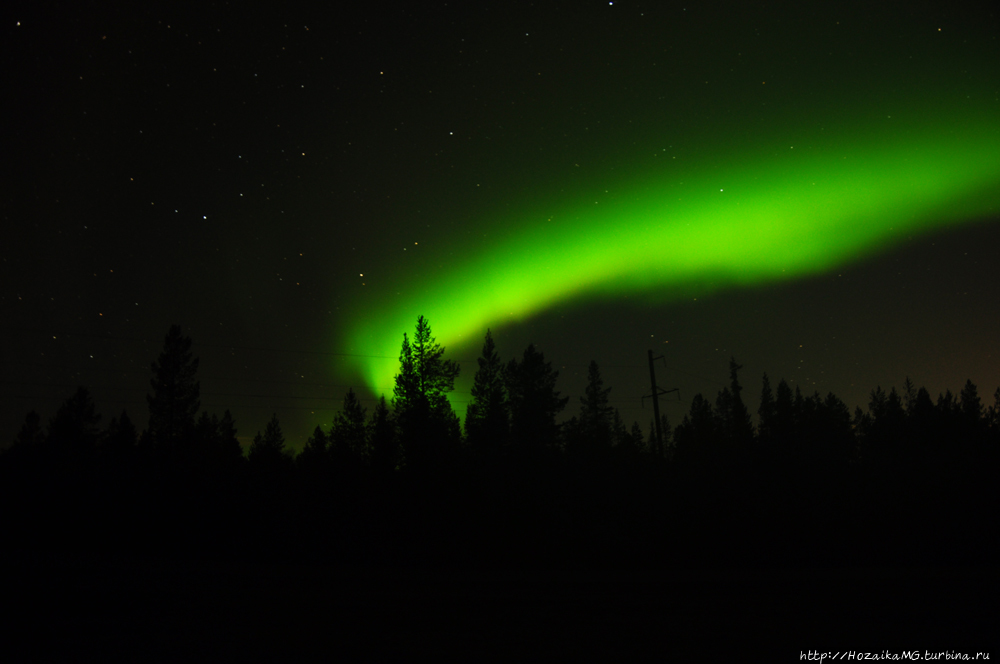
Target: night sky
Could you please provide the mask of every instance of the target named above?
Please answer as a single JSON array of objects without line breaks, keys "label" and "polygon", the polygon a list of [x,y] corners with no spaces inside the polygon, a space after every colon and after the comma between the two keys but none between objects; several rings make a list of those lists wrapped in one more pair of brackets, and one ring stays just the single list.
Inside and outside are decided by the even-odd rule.
[{"label": "night sky", "polygon": [[400,344],[421,313],[462,369],[452,403],[462,417],[486,328],[507,360],[534,342],[560,371],[559,387],[575,415],[590,360],[596,360],[625,421],[649,426],[647,349],[663,355],[657,379],[682,397],[664,410],[676,425],[698,391],[712,399],[728,381],[728,358],[737,357],[750,409],[756,410],[762,374],[863,407],[874,386],[901,388],[907,376],[936,396],[971,379],[988,405],[1000,380],[1000,16],[991,2],[825,3],[505,2],[356,4],[333,11],[206,2],[195,11],[97,3],[19,3],[3,13],[3,163],[0,256],[0,437],[9,442],[31,408],[47,420],[79,384],[90,388],[104,423],[125,408],[139,427],[146,427],[150,371],[170,324],[180,324],[199,358],[203,409],[216,413],[231,409],[244,444],[276,413],[291,446],[300,447],[316,424],[328,428],[350,385],[366,399],[390,395]]}]

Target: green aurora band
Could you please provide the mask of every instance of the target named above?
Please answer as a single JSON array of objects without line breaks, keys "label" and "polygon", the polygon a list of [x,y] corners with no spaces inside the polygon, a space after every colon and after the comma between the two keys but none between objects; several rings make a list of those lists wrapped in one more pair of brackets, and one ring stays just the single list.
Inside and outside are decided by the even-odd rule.
[{"label": "green aurora band", "polygon": [[885,249],[916,234],[995,214],[1000,207],[1000,122],[994,109],[982,114],[928,113],[910,121],[887,117],[829,124],[826,131],[797,132],[801,145],[787,139],[745,141],[742,151],[726,145],[700,151],[704,159],[669,160],[667,168],[651,168],[645,176],[561,194],[561,199],[500,216],[482,225],[495,238],[478,246],[456,245],[455,260],[433,273],[407,275],[390,295],[362,298],[348,306],[340,349],[374,394],[390,394],[404,331],[411,334],[418,314],[428,317],[437,339],[451,351],[478,349],[487,328],[498,328],[538,314],[554,304],[637,295],[656,302],[668,302],[725,288],[754,286],[818,274]]}]

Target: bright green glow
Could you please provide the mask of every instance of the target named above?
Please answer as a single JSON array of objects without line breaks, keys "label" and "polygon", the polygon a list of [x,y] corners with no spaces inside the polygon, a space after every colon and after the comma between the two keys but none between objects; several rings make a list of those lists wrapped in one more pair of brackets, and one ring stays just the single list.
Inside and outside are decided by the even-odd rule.
[{"label": "bright green glow", "polygon": [[818,273],[878,251],[919,232],[991,214],[1000,209],[1000,121],[992,115],[936,117],[933,122],[852,122],[839,132],[814,132],[819,137],[799,145],[784,138],[741,151],[726,146],[704,151],[711,156],[698,164],[675,161],[631,181],[593,188],[597,192],[557,203],[557,214],[527,211],[489,223],[490,229],[511,229],[505,237],[480,246],[458,247],[455,261],[432,274],[411,274],[383,300],[359,300],[345,331],[342,352],[388,358],[355,358],[356,368],[376,394],[392,385],[403,332],[411,332],[418,314],[427,316],[439,341],[451,350],[478,349],[486,330],[529,317],[558,302],[640,293],[660,302],[727,287],[751,286]]}]

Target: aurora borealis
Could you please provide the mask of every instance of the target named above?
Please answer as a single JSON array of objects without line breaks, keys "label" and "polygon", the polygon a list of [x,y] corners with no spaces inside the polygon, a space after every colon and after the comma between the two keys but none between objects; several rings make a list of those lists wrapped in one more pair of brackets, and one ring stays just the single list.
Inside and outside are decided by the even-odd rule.
[{"label": "aurora borealis", "polygon": [[381,394],[390,398],[402,338],[421,314],[462,369],[451,403],[463,415],[483,336],[489,327],[506,361],[534,342],[554,364],[572,416],[591,360],[597,361],[625,422],[649,423],[639,397],[649,389],[647,349],[664,355],[661,379],[682,396],[665,411],[677,422],[695,393],[714,395],[726,382],[729,356],[744,364],[747,389],[755,395],[764,372],[806,391],[833,392],[853,407],[876,385],[899,386],[908,375],[936,395],[971,378],[988,396],[1000,381],[995,339],[1000,299],[1000,21],[993,6],[979,3],[605,3],[429,3],[397,8],[357,5],[327,11],[288,3],[247,13],[209,4],[195,12],[56,7],[25,3],[4,26],[9,127],[2,207],[8,232],[0,246],[6,408],[0,408],[0,435],[10,439],[32,406],[46,419],[77,385],[86,383],[106,418],[125,409],[144,422],[150,365],[170,324],[181,324],[201,360],[203,407],[211,413],[231,409],[244,445],[276,413],[292,447],[299,447],[317,425],[329,427],[349,387],[371,408]]},{"label": "aurora borealis", "polygon": [[365,303],[366,315],[349,320],[346,351],[363,355],[359,364],[373,392],[390,384],[397,368],[399,337],[421,313],[437,323],[442,344],[462,349],[478,344],[485,329],[518,322],[559,301],[584,301],[638,291],[657,303],[681,298],[696,283],[702,292],[735,286],[748,287],[818,273],[865,257],[902,238],[993,212],[1000,206],[1000,128],[993,117],[950,119],[950,130],[912,118],[853,124],[839,135],[818,133],[813,140],[769,154],[727,155],[727,164],[696,164],[656,171],[632,181],[615,182],[612,190],[568,200],[547,218],[541,209],[522,212],[525,217],[545,220],[511,225],[525,230],[471,251],[444,270],[377,304]]}]

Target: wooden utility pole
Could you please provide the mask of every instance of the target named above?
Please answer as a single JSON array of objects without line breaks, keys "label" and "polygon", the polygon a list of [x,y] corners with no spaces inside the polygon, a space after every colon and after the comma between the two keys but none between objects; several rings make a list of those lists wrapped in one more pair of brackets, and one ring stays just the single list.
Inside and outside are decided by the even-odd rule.
[{"label": "wooden utility pole", "polygon": [[656,440],[654,442],[654,450],[656,455],[662,458],[664,451],[663,440],[658,402],[658,396],[674,392],[678,392],[680,388],[674,388],[670,390],[663,390],[657,387],[654,366],[654,360],[659,359],[663,359],[663,356],[654,356],[651,348],[648,352],[650,377],[652,390],[650,395],[642,396],[643,400],[648,397],[652,398],[654,414],[654,427]]}]

